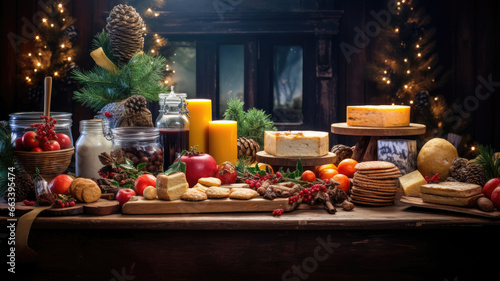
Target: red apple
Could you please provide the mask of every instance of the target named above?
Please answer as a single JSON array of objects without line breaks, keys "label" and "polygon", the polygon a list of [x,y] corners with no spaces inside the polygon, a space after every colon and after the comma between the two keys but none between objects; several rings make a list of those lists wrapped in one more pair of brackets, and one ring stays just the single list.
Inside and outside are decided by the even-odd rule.
[{"label": "red apple", "polygon": [[44,143],[42,146],[43,150],[46,151],[54,151],[59,150],[61,149],[60,145],[57,141],[53,140],[52,140],[48,143]]},{"label": "red apple", "polygon": [[122,205],[129,201],[131,197],[136,195],[136,193],[134,190],[127,188],[123,188],[118,191],[116,195],[116,200],[118,200],[120,204],[121,205]]},{"label": "red apple", "polygon": [[33,131],[28,131],[23,135],[22,140],[23,147],[28,150],[30,150],[36,147],[40,146],[40,141],[37,136],[37,134]]},{"label": "red apple", "polygon": [[70,186],[74,178],[66,174],[61,174],[57,176],[49,183],[48,187],[51,192],[55,194],[67,194]]},{"label": "red apple", "polygon": [[141,196],[143,195],[143,192],[146,187],[151,186],[156,187],[156,177],[150,174],[144,174],[140,176],[139,176],[135,182],[134,188],[136,193]]},{"label": "red apple", "polygon": [[500,210],[500,186],[498,187],[496,187],[491,194],[491,200],[495,206],[496,208]]},{"label": "red apple", "polygon": [[39,147],[34,147],[36,148],[31,149],[31,152],[43,152],[43,149]]},{"label": "red apple", "polygon": [[485,184],[482,190],[484,195],[488,198],[491,199],[491,195],[493,191],[496,187],[500,186],[500,178],[492,178]]},{"label": "red apple", "polygon": [[57,141],[60,145],[60,148],[63,149],[71,148],[72,146],[71,140],[69,136],[65,134],[61,133],[57,133],[56,135],[57,137]]},{"label": "red apple", "polygon": [[22,141],[22,137],[18,137],[15,139],[14,146],[14,150],[19,151],[25,150],[24,149]]}]

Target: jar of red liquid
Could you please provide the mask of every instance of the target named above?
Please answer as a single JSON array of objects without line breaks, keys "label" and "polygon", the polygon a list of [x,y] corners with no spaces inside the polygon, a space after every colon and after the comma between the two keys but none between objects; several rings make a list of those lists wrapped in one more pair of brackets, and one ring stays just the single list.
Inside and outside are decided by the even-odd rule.
[{"label": "jar of red liquid", "polygon": [[163,146],[164,160],[163,166],[165,170],[178,158],[182,151],[189,149],[189,131],[190,125],[188,111],[186,107],[187,104],[185,100],[187,95],[184,93],[174,93],[173,88],[170,94],[159,94],[160,102],[160,113],[156,121],[156,126],[159,130],[160,136],[160,144]]}]

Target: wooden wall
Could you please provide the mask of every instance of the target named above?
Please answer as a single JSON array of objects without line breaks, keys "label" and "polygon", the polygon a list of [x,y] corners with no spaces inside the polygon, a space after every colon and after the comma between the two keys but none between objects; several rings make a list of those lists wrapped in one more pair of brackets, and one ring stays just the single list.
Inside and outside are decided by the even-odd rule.
[{"label": "wooden wall", "polygon": [[[449,104],[457,103],[454,112],[470,122],[463,134],[469,134],[471,138],[479,143],[495,145],[496,151],[500,150],[500,118],[495,109],[500,107],[499,87],[494,81],[500,81],[499,32],[500,23],[497,15],[500,11],[500,3],[496,1],[486,1],[420,0],[421,6],[425,8],[437,30],[436,39],[436,51],[439,55],[440,61],[451,73],[451,78],[443,87],[431,94],[444,96]],[[337,56],[333,58],[339,77],[339,87],[336,99],[337,115],[331,122],[345,122],[345,106],[352,104],[370,104],[385,103],[383,93],[379,93],[372,82],[367,81],[365,74],[365,66],[370,61],[377,46],[376,37],[358,54],[353,55],[348,63],[338,48],[341,42],[352,43],[355,35],[355,26],[363,30],[366,23],[373,20],[372,11],[377,12],[385,8],[386,1],[354,0],[319,0],[315,1],[298,0],[294,2],[294,8],[307,9],[318,8],[344,10],[344,15],[341,21],[341,30],[336,43]],[[0,46],[1,55],[3,64],[0,70],[0,74],[2,86],[0,104],[0,120],[8,120],[8,113],[31,110],[32,106],[27,98],[27,88],[16,76],[16,51],[6,39],[8,33],[22,34],[23,23],[22,18],[31,19],[40,8],[37,0],[24,0],[22,1],[2,1],[2,16],[0,28],[4,39]],[[103,1],[95,0],[71,0],[65,4],[77,21],[76,25],[79,31],[80,56],[77,63],[86,70],[93,64],[88,54],[92,38],[105,24],[102,13],[114,4],[114,0]],[[69,111],[74,112],[74,138],[78,136],[78,121],[89,118],[93,115],[91,111],[74,102],[67,104],[59,105],[52,110]],[[253,1],[243,0],[242,4],[234,9],[255,8],[265,6],[268,1]],[[339,137],[337,141],[353,145],[355,138]],[[481,78],[494,82],[489,89],[483,85]],[[175,9],[179,9],[179,2],[167,1],[167,9],[170,2]],[[28,49],[28,44],[22,44],[17,50],[21,52]],[[476,97],[475,90],[480,87],[481,100]],[[281,9],[276,6],[284,1],[273,2],[273,9]],[[199,5],[205,9],[213,9],[212,5]],[[455,118],[448,121],[455,122]]]}]

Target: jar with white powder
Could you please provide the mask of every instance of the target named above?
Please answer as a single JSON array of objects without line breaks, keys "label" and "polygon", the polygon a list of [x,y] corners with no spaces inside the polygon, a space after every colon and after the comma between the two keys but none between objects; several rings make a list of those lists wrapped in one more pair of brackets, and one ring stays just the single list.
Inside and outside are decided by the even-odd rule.
[{"label": "jar with white powder", "polygon": [[80,136],[77,141],[75,147],[76,148],[75,159],[76,166],[75,172],[77,176],[81,176],[87,178],[99,178],[98,170],[104,165],[99,161],[98,155],[104,152],[110,154],[112,146],[112,142],[106,139],[103,132],[103,124],[101,119],[93,119],[91,120],[84,120],[80,121]]}]

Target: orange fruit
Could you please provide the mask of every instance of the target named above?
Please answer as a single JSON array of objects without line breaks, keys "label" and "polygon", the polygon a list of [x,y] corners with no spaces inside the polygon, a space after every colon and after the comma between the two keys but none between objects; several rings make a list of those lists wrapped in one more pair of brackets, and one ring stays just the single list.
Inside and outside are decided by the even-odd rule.
[{"label": "orange fruit", "polygon": [[303,181],[307,181],[312,182],[316,180],[316,175],[311,170],[308,170],[304,171],[302,175],[302,179]]},{"label": "orange fruit", "polygon": [[337,170],[337,167],[333,164],[323,164],[325,165],[321,165],[316,168],[316,175],[320,176],[323,170],[324,171],[326,169],[332,169]]},{"label": "orange fruit", "polygon": [[330,179],[334,176],[340,173],[335,169],[325,169],[319,174],[319,178],[323,180],[328,179]]},{"label": "orange fruit", "polygon": [[338,172],[341,174],[343,174],[350,178],[351,178],[355,175],[354,174],[356,171],[355,167],[358,163],[357,161],[353,159],[348,158],[341,161],[338,166]]},{"label": "orange fruit", "polygon": [[345,175],[343,174],[338,174],[334,176],[333,177],[332,179],[340,183],[337,187],[342,189],[344,192],[348,193],[351,185],[350,179]]}]

